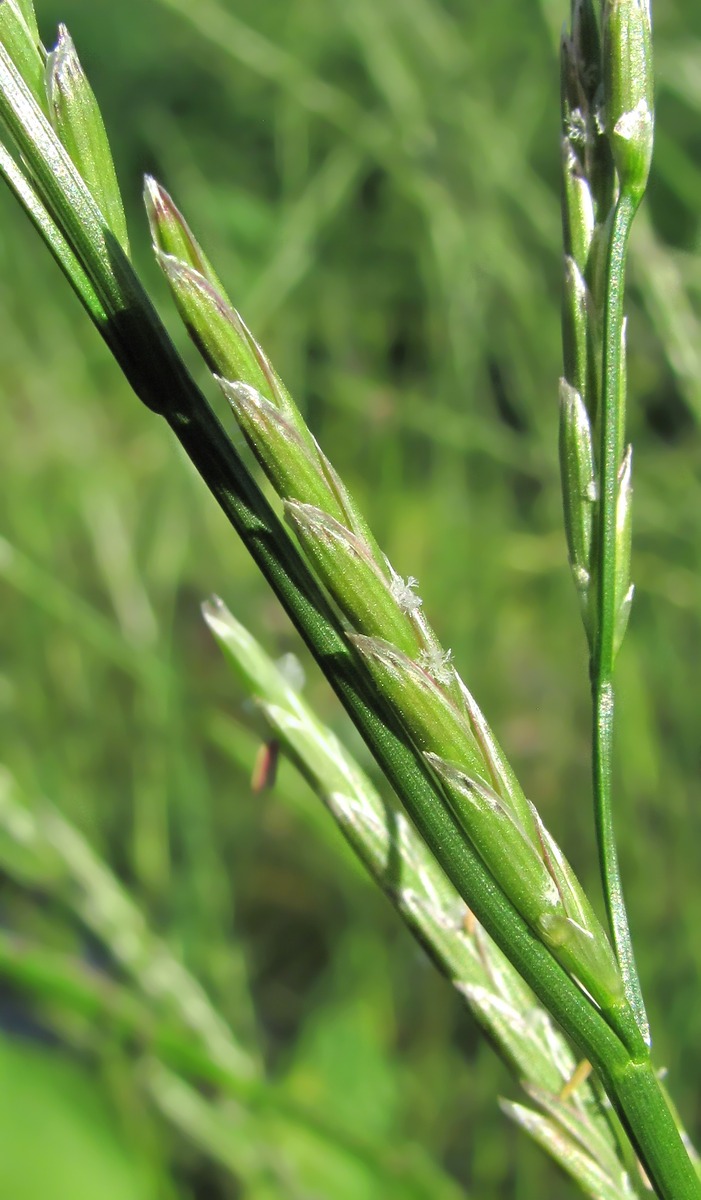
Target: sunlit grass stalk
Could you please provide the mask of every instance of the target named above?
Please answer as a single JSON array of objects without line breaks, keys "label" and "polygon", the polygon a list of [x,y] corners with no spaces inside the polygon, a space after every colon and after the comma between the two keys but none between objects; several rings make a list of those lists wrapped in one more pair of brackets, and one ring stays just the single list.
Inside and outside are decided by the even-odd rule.
[{"label": "sunlit grass stalk", "polygon": [[[701,1192],[628,1003],[611,949],[576,879],[515,780],[477,706],[429,629],[410,586],[393,573],[344,487],[318,447],[262,352],[219,290],[201,255],[196,266],[157,246],[187,322],[211,367],[219,374],[241,424],[279,492],[314,570],[297,552],[175,352],[123,250],[108,145],[97,133],[97,118],[81,72],[71,71],[72,86],[84,90],[51,126],[7,38],[0,48],[0,117],[20,155],[13,165],[0,161],[7,180],[46,239],[141,400],[167,420],[309,645],[443,870],[527,982],[598,1071],[661,1196],[683,1200]],[[98,173],[104,193],[91,195],[84,178]],[[189,236],[181,235],[176,253],[188,255]],[[362,598],[369,587],[371,606]]]}]

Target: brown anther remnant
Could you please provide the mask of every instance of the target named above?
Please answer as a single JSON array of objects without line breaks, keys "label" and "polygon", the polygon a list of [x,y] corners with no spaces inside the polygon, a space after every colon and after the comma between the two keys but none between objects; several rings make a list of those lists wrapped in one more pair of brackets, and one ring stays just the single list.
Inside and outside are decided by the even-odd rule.
[{"label": "brown anther remnant", "polygon": [[575,1069],[570,1078],[564,1085],[559,1094],[558,1099],[563,1102],[567,1100],[578,1088],[580,1085],[586,1081],[591,1073],[592,1069],[591,1063],[585,1059],[580,1062]]},{"label": "brown anther remnant", "polygon": [[474,936],[477,926],[477,922],[474,914],[468,907],[464,914],[462,923],[464,932],[470,937]]},{"label": "brown anther remnant", "polygon": [[263,791],[272,789],[275,783],[280,746],[275,738],[261,745],[257,753],[251,776],[251,787],[254,794],[259,794]]}]

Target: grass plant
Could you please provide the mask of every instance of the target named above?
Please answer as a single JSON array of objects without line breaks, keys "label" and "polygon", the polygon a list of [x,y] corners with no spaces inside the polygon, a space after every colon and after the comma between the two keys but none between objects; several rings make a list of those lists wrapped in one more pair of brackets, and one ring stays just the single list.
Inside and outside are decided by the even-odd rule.
[{"label": "grass plant", "polygon": [[[94,95],[65,29],[48,56],[40,41],[32,4],[6,0],[0,9],[0,115],[6,135],[0,168],[142,403],[165,419],[230,523],[235,528],[348,714],[400,805],[367,778],[245,630],[220,603],[205,609],[208,623],[263,717],[268,774],[280,750],[310,784],[412,932],[467,1002],[536,1106],[503,1105],[507,1112],[593,1197],[639,1194],[650,1187],[663,1199],[701,1194],[694,1156],[651,1058],[649,1025],[631,947],[613,828],[613,672],[631,605],[631,450],[625,448],[624,268],[631,224],[645,189],[652,145],[650,10],[643,0],[575,1],[562,45],[565,377],[561,386],[561,465],[568,550],[590,652],[593,722],[594,797],[607,930],[556,842],[525,794],[478,705],[442,644],[414,579],[399,576],[268,358],[227,297],[218,275],[173,200],[153,178],[147,179],[145,202],[157,260],[185,327],[214,377],[252,454],[230,437],[165,329],[134,266],[112,154]],[[66,958],[6,937],[2,948],[3,972],[61,1014],[61,1031],[82,1037],[107,1015],[126,1044],[151,1050],[142,1068],[143,1089],[166,1116],[255,1195],[304,1195],[322,1162],[329,1194],[344,1195],[337,1160],[363,1172],[363,1190],[403,1188],[401,1195],[455,1193],[452,1181],[420,1154],[409,1168],[375,1143],[349,1136],[269,1084],[260,1065],[71,826],[51,811],[26,808],[6,780],[0,814],[7,874],[23,886],[39,887],[102,943],[124,984],[99,978]],[[196,20],[349,137],[349,152],[328,162],[314,195],[333,205],[353,181],[362,154],[383,162],[425,216],[435,252],[436,278],[447,285],[461,229],[450,196],[408,167],[424,152],[431,130],[410,75],[393,52],[393,23],[360,4],[351,29],[408,148],[406,157],[393,151],[387,128],[359,116],[337,87],[316,81],[230,15],[207,5]],[[75,608],[60,586],[36,584],[37,575],[8,544],[2,568],[76,623],[153,697],[169,694],[162,668],[144,650],[156,624],[137,572],[121,573],[114,600],[136,625],[134,653]],[[156,788],[136,843],[142,869],[157,891],[169,873]],[[465,311],[447,312],[445,340],[458,375],[470,365],[461,332]],[[433,53],[452,63],[448,26],[417,5]],[[527,173],[504,187],[517,207],[538,183]],[[113,509],[88,507],[98,545]],[[493,456],[528,471],[507,439]],[[304,205],[290,216],[290,234],[304,233]],[[221,1088],[221,1099],[200,1095],[192,1081]],[[274,281],[300,268],[282,257]],[[255,458],[273,491],[257,483]]]}]

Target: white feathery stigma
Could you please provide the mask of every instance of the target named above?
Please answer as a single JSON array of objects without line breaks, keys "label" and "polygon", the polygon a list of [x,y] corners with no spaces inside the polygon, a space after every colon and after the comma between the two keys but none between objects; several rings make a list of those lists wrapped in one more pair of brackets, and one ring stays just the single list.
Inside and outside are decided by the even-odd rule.
[{"label": "white feathery stigma", "polygon": [[390,592],[393,598],[403,612],[410,614],[418,610],[422,604],[421,598],[414,593],[419,581],[411,575],[405,580],[393,570],[390,564],[391,579]]},{"label": "white feathery stigma", "polygon": [[421,651],[418,660],[420,666],[438,683],[446,685],[452,681],[454,671],[452,665],[452,650],[443,651],[439,646],[433,646]]}]

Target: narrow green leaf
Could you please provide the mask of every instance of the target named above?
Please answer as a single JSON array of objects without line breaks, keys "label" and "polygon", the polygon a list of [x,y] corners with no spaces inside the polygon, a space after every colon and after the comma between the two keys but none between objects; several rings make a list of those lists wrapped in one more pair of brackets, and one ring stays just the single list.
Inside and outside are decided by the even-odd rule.
[{"label": "narrow green leaf", "polygon": [[28,180],[4,146],[0,143],[0,173],[24,209],[96,325],[102,332],[107,328],[107,314],[92,284],[66,240],[52,219]]},{"label": "narrow green leaf", "polygon": [[33,0],[9,0],[19,11],[27,25],[37,46],[41,48],[41,42]]},{"label": "narrow green leaf", "polygon": [[41,836],[32,813],[22,802],[16,782],[4,767],[0,767],[0,863],[4,871],[24,884],[33,887],[48,888],[61,878],[62,872],[56,855]]},{"label": "narrow green leaf", "polygon": [[240,1045],[219,1013],[215,1010],[199,983],[149,928],[140,909],[74,826],[46,803],[31,809],[10,777],[4,771],[0,775],[0,856],[10,876],[15,874],[15,853],[18,845],[25,848],[16,873],[24,879],[50,889],[105,946],[141,992],[166,1015],[175,1016],[196,1039],[207,1046],[221,1066],[246,1079],[257,1075],[257,1065],[252,1055]]}]

